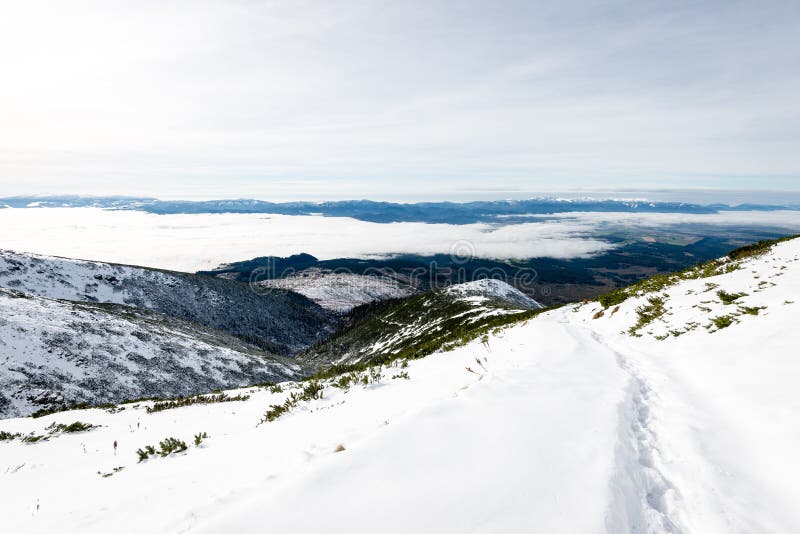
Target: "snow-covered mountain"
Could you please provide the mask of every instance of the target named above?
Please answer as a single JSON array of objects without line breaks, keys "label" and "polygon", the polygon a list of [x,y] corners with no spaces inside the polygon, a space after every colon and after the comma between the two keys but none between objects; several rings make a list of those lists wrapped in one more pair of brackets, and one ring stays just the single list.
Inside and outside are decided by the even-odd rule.
[{"label": "snow-covered mountain", "polygon": [[399,357],[418,358],[436,351],[458,346],[486,333],[491,329],[531,316],[533,312],[542,308],[539,304],[508,284],[499,280],[483,279],[476,281],[450,286],[442,290],[430,292],[385,306],[377,311],[371,309],[362,317],[355,317],[352,323],[324,341],[298,355],[299,360],[321,368],[333,365],[348,366],[382,362]]},{"label": "snow-covered mountain", "polygon": [[85,403],[93,404],[112,403],[143,397],[172,397],[255,383],[283,381],[303,375],[302,367],[292,360],[271,355],[237,338],[192,323],[156,313],[123,306],[49,300],[12,290],[0,289],[0,418],[27,415],[37,411]]},{"label": "snow-covered mountain", "polygon": [[258,283],[259,287],[283,289],[290,290],[303,295],[315,302],[324,308],[341,313],[345,313],[358,306],[377,301],[407,297],[419,292],[393,279],[384,277],[346,273],[339,273],[317,268],[311,268],[299,272],[288,277],[263,281]]},{"label": "snow-covered mountain", "polygon": [[471,300],[475,302],[498,301],[523,309],[527,309],[534,310],[543,308],[543,306],[517,289],[505,282],[495,279],[481,279],[476,281],[453,285],[445,289],[445,293],[461,299]]},{"label": "snow-covered mountain", "polygon": [[187,407],[154,411],[152,401],[126,405],[122,411],[82,410],[43,417],[0,421],[0,500],[3,504],[3,527],[13,532],[98,532],[207,533],[272,530],[302,534],[314,532],[387,533],[427,532],[668,533],[725,534],[800,532],[800,463],[796,461],[800,432],[797,424],[800,330],[795,328],[800,307],[800,239],[771,246],[763,245],[676,275],[653,279],[592,302],[517,317],[525,320],[486,330],[486,335],[417,360],[401,352],[381,365],[314,381],[232,391],[249,399],[215,404],[211,398]]},{"label": "snow-covered mountain", "polygon": [[335,315],[296,293],[280,289],[252,291],[246,284],[211,277],[153,269],[19,253],[0,250],[0,286],[51,299],[122,304],[138,308],[151,310],[190,321],[243,338],[274,354],[292,355],[327,337],[339,324]]}]

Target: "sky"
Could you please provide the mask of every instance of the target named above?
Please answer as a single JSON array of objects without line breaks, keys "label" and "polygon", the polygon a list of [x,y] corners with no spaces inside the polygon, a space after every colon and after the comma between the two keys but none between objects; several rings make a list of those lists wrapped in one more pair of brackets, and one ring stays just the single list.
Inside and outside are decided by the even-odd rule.
[{"label": "sky", "polygon": [[548,191],[638,188],[800,190],[800,2],[680,1],[390,1],[121,0],[117,1],[2,0],[0,23],[0,196],[51,193],[149,195],[164,198],[259,198],[271,200],[358,198],[504,198]]}]

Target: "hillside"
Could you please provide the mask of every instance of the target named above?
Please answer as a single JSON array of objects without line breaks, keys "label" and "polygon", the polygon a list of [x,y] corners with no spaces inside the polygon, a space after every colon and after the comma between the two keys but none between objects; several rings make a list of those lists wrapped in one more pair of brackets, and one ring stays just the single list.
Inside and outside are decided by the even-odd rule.
[{"label": "hillside", "polygon": [[106,305],[48,300],[11,290],[0,289],[0,418],[28,415],[38,410],[54,409],[83,403],[101,404],[145,397],[173,397],[256,383],[284,381],[301,375],[304,370],[296,362],[269,354],[232,336],[164,315],[117,305]]},{"label": "hillside", "polygon": [[[517,314],[502,328],[488,327],[484,336],[416,360],[411,351],[393,363],[313,381],[230,391],[246,400],[155,410],[150,400],[123,406],[124,410],[81,410],[32,419],[0,420],[0,501],[4,506],[3,528],[32,534],[59,531],[91,533],[121,532],[188,533],[247,532],[264,528],[294,532],[405,533],[409,532],[686,533],[699,534],[800,533],[800,464],[796,461],[800,432],[797,423],[800,333],[795,326],[800,304],[800,239],[769,246],[765,244],[672,276],[656,278],[591,302],[542,312]],[[445,300],[433,299],[406,310],[416,313]]]},{"label": "hillside", "polygon": [[395,280],[385,277],[361,275],[350,273],[339,273],[316,268],[311,268],[286,277],[258,282],[258,287],[290,290],[303,295],[326,309],[341,313],[346,313],[358,306],[378,301],[408,297],[419,292]]},{"label": "hillside", "polygon": [[242,338],[273,354],[292,355],[323,339],[337,328],[338,321],[333,313],[325,310],[301,295],[281,289],[252,291],[248,285],[222,279],[189,274],[105,263],[25,254],[0,250],[0,286],[51,299],[120,304],[153,311],[200,324]]},{"label": "hillside", "polygon": [[452,286],[400,301],[377,312],[366,313],[363,318],[356,316],[348,327],[338,332],[323,342],[298,355],[298,360],[323,368],[331,365],[344,366],[369,363],[384,363],[400,357],[415,358],[462,344],[486,333],[489,329],[516,322],[542,308],[538,303],[504,282],[486,279]]}]

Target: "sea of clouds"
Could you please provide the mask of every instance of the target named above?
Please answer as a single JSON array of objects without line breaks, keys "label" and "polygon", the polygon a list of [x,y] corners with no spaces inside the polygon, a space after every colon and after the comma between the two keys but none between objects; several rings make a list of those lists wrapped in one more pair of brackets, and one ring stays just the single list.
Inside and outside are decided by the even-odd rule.
[{"label": "sea of clouds", "polygon": [[0,209],[0,248],[26,252],[137,265],[191,272],[212,268],[224,263],[271,255],[284,256],[305,252],[322,259],[349,257],[377,257],[403,253],[427,255],[454,252],[495,259],[544,257],[573,258],[595,255],[612,249],[614,245],[597,237],[597,231],[608,224],[654,227],[690,222],[726,225],[741,224],[778,226],[800,231],[800,212],[725,212],[709,215],[603,213],[568,213],[551,216],[532,216],[529,222],[514,224],[482,224],[371,223],[343,217],[295,216],[252,214],[192,214],[158,215],[134,211],[114,211],[90,208]]}]

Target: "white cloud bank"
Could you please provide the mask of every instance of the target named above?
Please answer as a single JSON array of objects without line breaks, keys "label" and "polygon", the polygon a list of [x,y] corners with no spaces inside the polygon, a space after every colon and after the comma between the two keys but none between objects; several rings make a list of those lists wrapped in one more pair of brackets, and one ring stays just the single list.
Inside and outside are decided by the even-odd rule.
[{"label": "white cloud bank", "polygon": [[0,209],[0,247],[19,251],[122,263],[192,272],[215,267],[223,263],[270,255],[285,256],[302,252],[310,253],[321,259],[379,256],[400,253],[431,255],[439,253],[467,253],[486,258],[520,258],[543,257],[566,258],[584,257],[610,250],[612,245],[593,236],[595,230],[610,223],[651,227],[680,223],[743,224],[778,226],[800,230],[800,212],[724,212],[712,215],[604,213],[569,213],[554,215],[559,220],[536,220],[526,223],[501,226],[482,224],[459,225],[414,223],[379,224],[341,217],[296,216],[253,214],[195,214],[159,215],[133,211],[108,211],[92,208],[50,208],[46,209]]},{"label": "white cloud bank", "polygon": [[457,252],[492,258],[525,257],[552,257],[565,258],[586,256],[609,250],[611,245],[587,236],[592,226],[573,222],[536,222],[498,227],[486,224],[457,225],[414,223],[378,224],[340,217],[298,216],[254,214],[197,214],[159,215],[133,211],[108,211],[92,208],[49,208],[45,209],[0,209],[0,248],[36,253],[188,271],[212,268],[222,263],[269,255],[285,256],[302,252],[310,253],[321,259],[376,256],[400,253],[429,254]]},{"label": "white cloud bank", "polygon": [[654,228],[658,227],[681,224],[705,224],[730,226],[739,225],[774,226],[794,230],[800,230],[800,211],[783,210],[781,211],[722,211],[712,214],[662,213],[574,212],[551,214],[531,214],[527,216],[534,220],[555,219],[576,224],[589,225],[594,227],[602,225],[630,226]]}]

